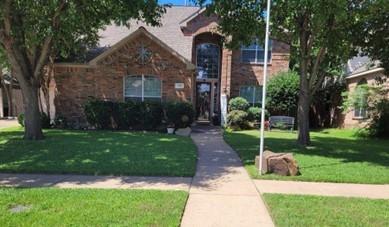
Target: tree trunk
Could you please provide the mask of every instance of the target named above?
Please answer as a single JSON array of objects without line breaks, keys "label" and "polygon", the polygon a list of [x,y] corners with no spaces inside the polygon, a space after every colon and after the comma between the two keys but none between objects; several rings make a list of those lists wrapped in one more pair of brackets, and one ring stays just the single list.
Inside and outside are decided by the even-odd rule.
[{"label": "tree trunk", "polygon": [[13,78],[11,75],[9,90],[9,97],[8,95],[9,101],[8,99],[9,103],[8,110],[8,115],[12,117],[14,116],[14,111],[13,94]]},{"label": "tree trunk", "polygon": [[308,82],[306,78],[306,76],[302,75],[300,77],[300,88],[298,106],[298,144],[305,146],[310,144],[310,138],[309,129],[310,131],[309,122],[309,108],[310,104],[309,89]]},{"label": "tree trunk", "polygon": [[39,100],[38,96],[39,88],[31,85],[20,85],[23,86],[22,92],[23,94],[24,109],[25,121],[25,128],[24,139],[29,140],[39,140],[44,138],[42,131],[41,120],[41,114],[39,108]]}]

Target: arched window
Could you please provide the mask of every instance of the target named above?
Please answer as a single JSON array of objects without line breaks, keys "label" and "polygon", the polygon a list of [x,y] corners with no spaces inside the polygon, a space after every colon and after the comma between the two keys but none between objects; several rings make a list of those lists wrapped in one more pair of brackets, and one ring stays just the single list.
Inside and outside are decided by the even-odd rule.
[{"label": "arched window", "polygon": [[196,46],[196,52],[197,74],[197,78],[200,79],[216,79],[219,77],[219,73],[220,49],[218,45],[209,43],[204,43]]},{"label": "arched window", "polygon": [[158,77],[149,75],[131,75],[125,77],[124,88],[124,94],[125,100],[142,101],[161,101],[162,96],[161,87],[162,84],[160,79]]},{"label": "arched window", "polygon": [[358,83],[355,89],[354,111],[354,117],[357,118],[366,118],[367,116],[367,112],[368,102],[367,104],[368,98],[368,93],[367,80],[363,78]]}]

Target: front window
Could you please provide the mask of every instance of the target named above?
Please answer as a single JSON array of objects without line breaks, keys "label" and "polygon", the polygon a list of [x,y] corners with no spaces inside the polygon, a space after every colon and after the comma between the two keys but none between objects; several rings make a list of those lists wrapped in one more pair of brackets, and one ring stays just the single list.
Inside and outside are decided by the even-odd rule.
[{"label": "front window", "polygon": [[359,82],[355,90],[354,110],[354,117],[357,118],[365,118],[367,117],[368,99],[368,87],[365,81],[360,81],[362,82]]},{"label": "front window", "polygon": [[[258,42],[257,38],[253,43],[247,46],[241,46],[241,61],[244,63],[264,63],[264,56],[265,52],[264,47]],[[272,51],[272,42],[270,39],[269,42],[268,61],[272,60],[271,59]]]},{"label": "front window", "polygon": [[125,100],[142,101],[161,101],[161,80],[157,77],[149,75],[135,75],[133,76],[129,76],[125,77],[125,90],[124,92]]},{"label": "front window", "polygon": [[219,68],[220,50],[218,45],[207,43],[203,43],[205,44],[201,44],[197,45],[196,49],[197,74],[197,79],[217,79],[219,76]]},{"label": "front window", "polygon": [[255,106],[259,106],[262,102],[262,86],[242,86],[240,89],[240,97],[245,98],[251,105]]}]

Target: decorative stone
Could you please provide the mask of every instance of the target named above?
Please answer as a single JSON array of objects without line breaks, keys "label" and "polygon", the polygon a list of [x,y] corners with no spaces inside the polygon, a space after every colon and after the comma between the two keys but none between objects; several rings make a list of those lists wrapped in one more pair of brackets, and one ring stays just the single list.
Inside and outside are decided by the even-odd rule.
[{"label": "decorative stone", "polygon": [[15,205],[13,206],[8,210],[12,213],[19,213],[28,211],[33,207],[29,205]]},{"label": "decorative stone", "polygon": [[188,128],[177,129],[175,132],[176,135],[182,136],[186,136],[186,137],[190,136],[191,132],[191,128],[187,127]]},{"label": "decorative stone", "polygon": [[[296,160],[294,158],[292,153],[276,153],[266,150],[263,154],[262,173],[273,173],[284,176],[295,176],[300,174],[298,164]],[[255,164],[258,169],[259,167],[259,156],[257,156],[255,160]]]}]

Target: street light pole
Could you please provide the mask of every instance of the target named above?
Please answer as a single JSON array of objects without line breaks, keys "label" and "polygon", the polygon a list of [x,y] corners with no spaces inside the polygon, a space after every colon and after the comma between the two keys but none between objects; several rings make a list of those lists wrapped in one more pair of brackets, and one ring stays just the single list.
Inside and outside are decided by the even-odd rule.
[{"label": "street light pole", "polygon": [[263,79],[262,100],[261,120],[260,139],[260,149],[259,154],[260,152],[259,165],[259,175],[262,175],[262,168],[263,168],[262,164],[263,160],[264,142],[265,117],[265,111],[266,91],[267,78],[268,60],[269,39],[270,30],[269,32],[270,22],[270,8],[271,0],[267,0],[266,21],[266,26],[265,45],[264,62]]}]

